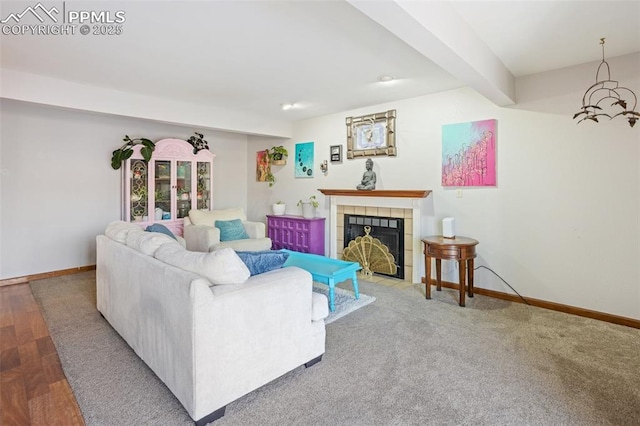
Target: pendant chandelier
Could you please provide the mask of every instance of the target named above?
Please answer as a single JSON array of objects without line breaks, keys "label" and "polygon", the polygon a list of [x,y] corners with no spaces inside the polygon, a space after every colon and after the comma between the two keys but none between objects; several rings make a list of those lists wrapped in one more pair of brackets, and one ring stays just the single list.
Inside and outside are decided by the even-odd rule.
[{"label": "pendant chandelier", "polygon": [[[596,83],[589,87],[585,93],[582,100],[582,107],[580,111],[573,115],[573,119],[581,118],[578,123],[587,120],[598,122],[598,117],[607,117],[610,119],[620,116],[626,117],[632,128],[638,120],[640,115],[636,110],[637,102],[637,98],[634,92],[625,87],[621,87],[618,81],[611,80],[609,64],[605,61],[604,48],[605,38],[600,38],[600,44],[602,47],[602,61],[599,66],[596,73]],[[606,75],[606,79],[601,80],[600,76],[601,71]]]}]

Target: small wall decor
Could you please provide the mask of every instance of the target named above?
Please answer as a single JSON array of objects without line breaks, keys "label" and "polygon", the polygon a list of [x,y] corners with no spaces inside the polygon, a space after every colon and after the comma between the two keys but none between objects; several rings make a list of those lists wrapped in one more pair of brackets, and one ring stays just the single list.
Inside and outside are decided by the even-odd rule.
[{"label": "small wall decor", "polygon": [[395,133],[395,128],[396,110],[388,110],[390,111],[355,117],[346,117],[347,135],[347,158],[352,159],[357,157],[374,156],[379,155],[396,156]]},{"label": "small wall decor", "polygon": [[269,159],[269,155],[268,150],[265,150],[256,152],[256,181],[260,182],[264,182],[268,181],[268,178],[271,173]]},{"label": "small wall decor", "polygon": [[304,143],[297,143],[295,146],[295,178],[313,178],[314,150],[314,142],[306,142]]},{"label": "small wall decor", "polygon": [[443,125],[442,130],[442,186],[447,187],[452,186],[456,187],[467,186],[496,186],[496,172],[495,151],[496,119],[490,119],[481,121]]},{"label": "small wall decor", "polygon": [[332,145],[334,146],[330,146],[330,161],[333,163],[338,163],[342,162],[342,145]]}]

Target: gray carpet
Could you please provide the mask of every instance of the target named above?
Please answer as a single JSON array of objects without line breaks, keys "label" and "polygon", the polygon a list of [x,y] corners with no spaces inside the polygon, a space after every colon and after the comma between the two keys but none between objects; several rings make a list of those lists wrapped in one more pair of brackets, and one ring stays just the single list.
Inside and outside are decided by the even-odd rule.
[{"label": "gray carpet", "polygon": [[[308,369],[301,367],[228,405],[226,415],[214,425],[636,425],[640,424],[640,330],[480,296],[468,300],[466,309],[457,306],[457,294],[450,290],[433,291],[433,300],[424,300],[424,287],[418,285],[402,290],[361,281],[360,290],[378,300],[328,325],[326,351],[322,362]],[[95,272],[32,282],[33,293],[41,306],[66,374],[88,425],[189,425],[189,417],[179,403],[98,314],[95,308]]]}]

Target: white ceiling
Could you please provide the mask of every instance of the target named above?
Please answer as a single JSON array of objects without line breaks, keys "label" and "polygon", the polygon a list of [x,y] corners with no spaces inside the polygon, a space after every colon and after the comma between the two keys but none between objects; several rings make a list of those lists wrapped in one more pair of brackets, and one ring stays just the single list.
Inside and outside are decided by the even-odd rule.
[{"label": "white ceiling", "polygon": [[[66,2],[66,8],[93,10],[126,11],[122,35],[26,36],[0,35],[1,68],[107,88],[200,104],[222,106],[279,120],[298,120],[418,96],[469,85],[482,92],[483,88],[473,86],[478,76],[491,81],[491,73],[477,63],[489,64],[491,70],[504,68],[504,75],[511,78],[572,66],[601,59],[600,37],[607,37],[606,58],[640,51],[640,1],[493,1],[415,2],[411,4],[389,1],[263,1],[192,1]],[[11,13],[18,13],[35,2],[3,2],[0,6],[0,16],[3,20]],[[388,84],[378,83],[378,77],[387,74],[397,79]],[[295,102],[300,107],[283,112],[280,104]],[[422,46],[421,41],[432,35],[438,43]],[[501,83],[479,83],[489,92]],[[472,72],[459,72],[460,59]]]}]

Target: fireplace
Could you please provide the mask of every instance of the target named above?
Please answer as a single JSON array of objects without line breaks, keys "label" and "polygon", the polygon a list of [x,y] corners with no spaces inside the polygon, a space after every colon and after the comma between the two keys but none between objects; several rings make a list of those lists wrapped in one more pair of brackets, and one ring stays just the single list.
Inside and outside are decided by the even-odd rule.
[{"label": "fireplace", "polygon": [[[376,256],[386,257],[395,264],[395,273],[391,270],[385,267],[376,268],[373,264],[370,267],[372,272],[397,278],[404,279],[405,268],[404,257],[405,252],[404,235],[404,218],[358,215],[344,214],[344,228],[343,255],[350,242],[354,244],[357,238],[369,235],[376,240],[371,250],[364,254],[367,261]],[[347,260],[360,260],[356,258]],[[385,246],[387,250],[382,250]]]},{"label": "fireplace", "polygon": [[344,232],[345,220],[345,215],[365,216],[381,218],[394,218],[403,219],[403,236],[404,240],[402,253],[403,257],[403,274],[404,280],[414,283],[420,283],[424,272],[424,257],[421,239],[424,236],[435,234],[436,224],[433,206],[433,201],[429,190],[375,190],[369,191],[330,189],[319,189],[327,197],[329,205],[329,234],[326,239],[330,257],[341,259],[345,244]]}]

